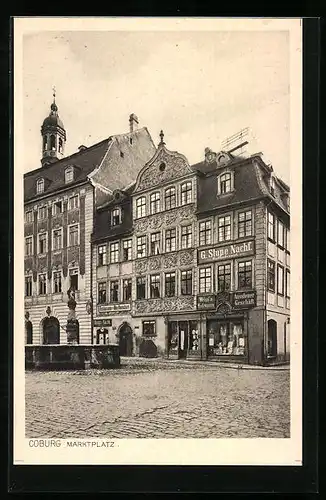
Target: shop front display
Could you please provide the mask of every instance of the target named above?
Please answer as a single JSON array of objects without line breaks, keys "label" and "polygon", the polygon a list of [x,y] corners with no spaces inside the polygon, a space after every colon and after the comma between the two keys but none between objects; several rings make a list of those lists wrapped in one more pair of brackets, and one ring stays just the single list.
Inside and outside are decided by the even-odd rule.
[{"label": "shop front display", "polygon": [[200,337],[198,327],[198,320],[181,320],[179,321],[168,321],[168,354],[169,358],[179,359],[193,357],[201,357],[200,342]]},{"label": "shop front display", "polygon": [[208,357],[223,356],[245,356],[247,348],[246,343],[246,338],[244,334],[244,324],[243,320],[235,319],[214,319],[216,318],[207,320],[207,331],[208,345],[207,347]]}]

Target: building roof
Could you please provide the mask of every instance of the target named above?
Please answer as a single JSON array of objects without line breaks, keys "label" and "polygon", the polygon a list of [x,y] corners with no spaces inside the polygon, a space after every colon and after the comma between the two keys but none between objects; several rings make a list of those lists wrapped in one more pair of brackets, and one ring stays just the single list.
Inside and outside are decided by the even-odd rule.
[{"label": "building roof", "polygon": [[[102,207],[97,209],[95,213],[94,231],[92,235],[92,241],[98,241],[106,239],[112,240],[119,238],[132,232],[132,215],[131,198],[129,194],[116,201],[112,195],[112,199]],[[111,211],[116,206],[120,207],[122,214],[122,223],[113,227],[111,224]]]}]

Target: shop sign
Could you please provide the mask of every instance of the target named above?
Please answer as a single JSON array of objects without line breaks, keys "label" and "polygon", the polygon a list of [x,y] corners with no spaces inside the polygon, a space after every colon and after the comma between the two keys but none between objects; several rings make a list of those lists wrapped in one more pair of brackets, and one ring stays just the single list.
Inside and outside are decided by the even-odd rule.
[{"label": "shop sign", "polygon": [[202,250],[198,250],[198,264],[216,261],[233,258],[242,257],[254,254],[255,249],[254,244],[254,240],[249,241],[221,246],[213,246]]},{"label": "shop sign", "polygon": [[216,301],[215,295],[204,295],[200,296],[201,295],[197,296],[197,308],[203,310],[211,309],[215,309]]},{"label": "shop sign", "polygon": [[244,308],[255,307],[256,305],[256,291],[245,291],[241,292],[234,292],[233,299],[233,307],[236,309],[240,309]]},{"label": "shop sign", "polygon": [[111,327],[112,325],[112,319],[95,319],[93,323],[93,326],[96,327]]},{"label": "shop sign", "polygon": [[127,311],[131,309],[131,307],[130,303],[122,304],[116,303],[118,304],[111,304],[99,305],[98,308],[98,312],[101,313],[108,313],[114,311]]}]

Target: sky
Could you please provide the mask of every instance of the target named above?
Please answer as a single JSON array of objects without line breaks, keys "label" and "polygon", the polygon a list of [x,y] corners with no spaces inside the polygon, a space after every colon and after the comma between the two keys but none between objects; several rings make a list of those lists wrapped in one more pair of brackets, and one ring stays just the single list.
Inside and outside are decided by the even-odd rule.
[{"label": "sky", "polygon": [[184,154],[191,164],[202,161],[206,146],[218,152],[224,139],[245,127],[251,129],[250,153],[262,152],[264,161],[272,164],[276,174],[286,182],[290,181],[289,150],[290,89],[289,70],[289,33],[285,31],[229,31],[156,32],[64,31],[58,32],[43,31],[23,35],[23,121],[25,148],[25,172],[41,167],[41,124],[49,113],[52,100],[52,87],[56,87],[56,102],[67,133],[66,156],[77,151],[79,144],[90,146],[112,135],[129,132],[129,114],[134,113],[139,117],[139,126],[147,127],[156,145],[159,141],[159,133],[162,128],[167,148]]}]

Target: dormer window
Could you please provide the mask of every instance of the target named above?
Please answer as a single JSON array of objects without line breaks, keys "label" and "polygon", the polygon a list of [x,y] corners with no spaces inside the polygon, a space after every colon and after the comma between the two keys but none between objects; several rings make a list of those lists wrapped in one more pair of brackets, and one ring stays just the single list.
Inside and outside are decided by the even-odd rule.
[{"label": "dormer window", "polygon": [[65,171],[65,183],[69,183],[73,181],[74,179],[74,171],[73,167],[68,167]]},{"label": "dormer window", "polygon": [[37,194],[43,193],[44,191],[44,179],[42,178],[43,179],[38,179],[36,185],[36,190]]},{"label": "dormer window", "polygon": [[226,194],[232,191],[233,191],[233,186],[234,182],[233,177],[233,173],[231,172],[226,172],[218,176],[217,181],[217,191],[218,195]]},{"label": "dormer window", "polygon": [[112,210],[111,217],[111,222],[112,226],[116,226],[120,224],[121,222],[121,212],[120,208],[116,208]]}]

